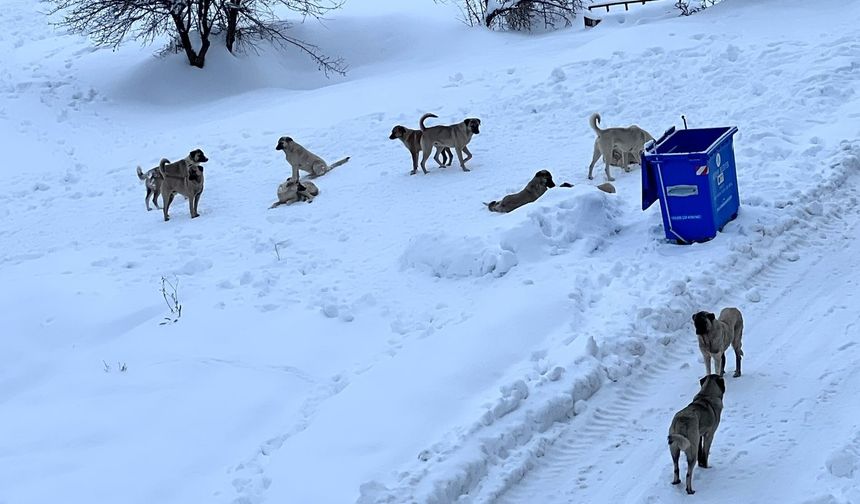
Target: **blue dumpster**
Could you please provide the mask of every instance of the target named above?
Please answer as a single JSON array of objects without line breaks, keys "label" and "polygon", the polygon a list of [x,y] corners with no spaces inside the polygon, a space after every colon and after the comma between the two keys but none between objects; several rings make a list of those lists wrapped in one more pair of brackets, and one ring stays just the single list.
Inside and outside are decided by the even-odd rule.
[{"label": "blue dumpster", "polygon": [[737,127],[728,127],[676,130],[673,126],[658,140],[646,145],[642,155],[642,210],[646,209],[659,199],[666,238],[681,243],[701,242],[713,239],[726,223],[737,217],[739,200],[733,142],[733,136],[737,131]]}]

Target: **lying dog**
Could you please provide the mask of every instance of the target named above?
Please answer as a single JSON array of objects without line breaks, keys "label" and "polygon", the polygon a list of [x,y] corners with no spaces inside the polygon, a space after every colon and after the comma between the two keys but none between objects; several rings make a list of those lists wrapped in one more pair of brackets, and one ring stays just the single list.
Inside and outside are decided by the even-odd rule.
[{"label": "lying dog", "polygon": [[729,307],[723,309],[717,319],[713,313],[702,311],[695,313],[692,318],[697,336],[699,348],[704,360],[707,374],[711,374],[711,359],[713,359],[715,371],[722,377],[725,372],[726,357],[725,353],[729,346],[733,348],[736,359],[736,367],[733,377],[741,377],[741,360],[744,354],[742,348],[743,320],[741,312],[736,308]]},{"label": "lying dog", "polygon": [[162,178],[159,189],[162,196],[164,221],[169,221],[169,208],[176,194],[180,194],[188,199],[191,218],[199,217],[198,204],[204,188],[203,166],[199,164],[208,160],[199,149],[199,156],[194,156],[194,161],[190,157],[171,164],[167,159],[162,159],[158,169]]},{"label": "lying dog", "polygon": [[[443,125],[426,127],[424,121],[428,118],[437,118],[436,114],[426,113],[420,119],[419,124],[422,135],[420,139],[420,144],[422,152],[421,168],[424,173],[428,173],[426,167],[426,162],[434,146],[439,147],[453,148],[456,152],[462,171],[470,171],[464,163],[473,157],[467,146],[474,134],[479,134],[480,119],[474,118],[466,118],[462,122],[452,125]],[[417,172],[414,168],[411,175]],[[467,156],[464,160],[463,151]]]},{"label": "lying dog", "polygon": [[309,173],[311,178],[319,177],[350,160],[349,156],[329,165],[320,157],[312,153],[289,137],[285,136],[280,138],[276,146],[276,150],[282,150],[286,157],[287,162],[291,165],[292,171],[291,179],[299,180],[299,170],[304,171]]},{"label": "lying dog", "polygon": [[524,205],[535,201],[539,198],[550,188],[556,187],[551,174],[548,170],[541,170],[536,173],[522,191],[506,196],[499,201],[492,201],[489,203],[485,203],[490,211],[504,213],[510,212]]},{"label": "lying dog", "polygon": [[167,158],[162,158],[158,167],[153,168],[144,173],[139,165],[137,168],[137,175],[140,180],[145,183],[147,191],[145,198],[147,211],[151,210],[149,204],[150,196],[156,208],[158,208],[157,198],[162,192],[161,187],[164,176],[163,169],[169,164],[177,165],[176,172],[187,175],[189,166],[196,166],[208,161],[208,159],[201,149],[194,149],[185,158],[176,163],[171,163]]},{"label": "lying dog", "polygon": [[[616,189],[614,185],[608,182],[596,186],[596,188],[604,192],[612,194],[612,193],[616,193]],[[566,188],[574,187],[572,186],[574,185],[568,182],[565,182],[561,184],[560,183],[559,187]]]},{"label": "lying dog", "polygon": [[615,164],[613,152],[617,150],[621,155],[621,165],[626,171],[630,171],[629,165],[631,159],[638,159],[639,153],[647,142],[654,139],[648,132],[635,125],[627,127],[620,127],[601,129],[598,125],[600,118],[599,114],[593,113],[589,121],[591,126],[597,135],[594,146],[593,158],[589,167],[588,178],[593,180],[593,169],[598,159],[602,156],[605,164],[605,173],[608,181],[614,180],[610,173],[610,164]]},{"label": "lying dog", "polygon": [[714,374],[709,374],[700,380],[700,391],[688,406],[676,413],[671,423],[668,438],[668,442],[673,464],[674,476],[671,484],[676,485],[680,483],[679,459],[682,451],[686,454],[687,463],[686,482],[686,492],[691,495],[695,493],[692,487],[693,470],[697,462],[700,467],[707,468],[710,449],[717,429],[719,425],[723,404],[722,400],[725,392],[725,383],[723,378]]},{"label": "lying dog", "polygon": [[310,203],[319,194],[319,190],[315,184],[309,181],[302,182],[289,178],[279,185],[277,192],[278,200],[270,206],[270,209],[285,204],[291,204],[295,202],[302,201]]},{"label": "lying dog", "polygon": [[[397,125],[393,128],[389,138],[390,140],[399,139],[411,154],[413,167],[411,174],[417,173],[418,163],[418,156],[421,149],[420,141],[422,136],[422,131],[410,129],[401,125]],[[434,159],[441,167],[450,166],[453,160],[453,155],[449,147],[437,147]]]}]

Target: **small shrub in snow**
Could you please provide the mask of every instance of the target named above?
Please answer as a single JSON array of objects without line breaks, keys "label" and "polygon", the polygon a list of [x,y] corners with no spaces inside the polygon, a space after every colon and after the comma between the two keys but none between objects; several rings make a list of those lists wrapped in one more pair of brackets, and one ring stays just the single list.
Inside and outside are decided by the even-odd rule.
[{"label": "small shrub in snow", "polygon": [[179,301],[178,287],[179,283],[178,278],[174,278],[173,282],[161,276],[161,292],[164,300],[167,306],[170,311],[170,315],[165,317],[164,318],[160,325],[172,324],[178,321],[181,316],[182,306]]},{"label": "small shrub in snow", "polygon": [[698,5],[691,5],[691,0],[676,0],[675,6],[681,13],[684,16],[688,16],[701,11],[716,4],[719,0],[698,0]]},{"label": "small shrub in snow", "polygon": [[583,0],[437,0],[438,2],[453,3],[459,6],[467,23],[472,26],[480,25],[492,29],[523,31],[552,30],[563,27],[570,26],[577,13],[584,9]]}]

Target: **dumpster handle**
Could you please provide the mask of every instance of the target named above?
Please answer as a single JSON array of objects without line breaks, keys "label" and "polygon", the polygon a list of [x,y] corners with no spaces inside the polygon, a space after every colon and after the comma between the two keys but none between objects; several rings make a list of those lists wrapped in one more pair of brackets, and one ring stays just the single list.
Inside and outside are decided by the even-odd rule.
[{"label": "dumpster handle", "polygon": [[663,201],[665,205],[666,214],[669,226],[669,232],[676,236],[680,240],[685,244],[690,243],[682,237],[676,232],[674,231],[672,223],[671,215],[669,207],[669,200],[668,200],[662,175],[661,162],[655,162],[657,169],[658,176],[660,180],[659,184],[663,195]]},{"label": "dumpster handle", "polygon": [[688,129],[687,124],[686,118],[685,115],[682,114],[681,117],[683,121],[685,130]]}]

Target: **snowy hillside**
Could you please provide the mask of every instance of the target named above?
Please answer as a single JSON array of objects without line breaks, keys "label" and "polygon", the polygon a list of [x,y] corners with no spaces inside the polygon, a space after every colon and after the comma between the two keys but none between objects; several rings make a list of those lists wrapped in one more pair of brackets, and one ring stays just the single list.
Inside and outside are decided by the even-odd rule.
[{"label": "snowy hillside", "polygon": [[[302,55],[264,52],[239,58],[213,48],[204,72],[187,66],[180,56],[155,59],[156,48],[127,43],[115,51],[92,49],[86,40],[54,31],[31,0],[6,0],[0,12],[0,126],[4,155],[0,219],[0,503],[261,504],[700,502],[860,503],[858,268],[860,225],[860,38],[856,27],[860,6],[849,0],[727,0],[695,16],[678,18],[669,0],[612,12],[596,29],[575,28],[535,37],[487,32],[460,24],[456,10],[427,0],[350,0],[326,22],[298,24],[296,33],[350,64],[348,75],[326,79]],[[664,242],[658,205],[641,212],[640,173],[615,170],[617,194],[604,194],[586,176],[595,137],[587,118],[595,111],[608,126],[638,124],[656,136],[686,116],[691,127],[733,126],[742,211],[714,241],[687,247]],[[694,498],[670,484],[672,467],[665,439],[673,413],[691,401],[703,370],[690,315],[737,305],[746,317],[744,377],[728,378],[722,422],[711,455],[712,468],[696,470]],[[480,117],[467,174],[456,166],[411,176],[409,152],[388,136],[395,123],[413,127],[424,112],[437,113],[439,124]],[[199,218],[191,220],[184,199],[175,200],[168,223],[159,211],[147,212],[135,167],[152,168],[163,157],[178,159],[198,147],[209,156]],[[322,193],[311,203],[268,209],[290,168],[274,145],[286,134],[330,162],[351,155],[350,162],[315,181]],[[538,201],[509,214],[489,213],[482,203],[521,189],[539,168],[576,187],[551,190]],[[161,292],[161,277],[177,281],[181,315],[174,324]]]}]

